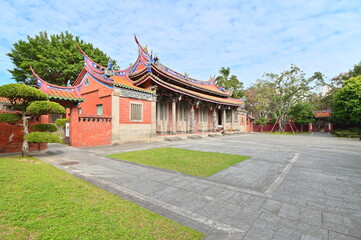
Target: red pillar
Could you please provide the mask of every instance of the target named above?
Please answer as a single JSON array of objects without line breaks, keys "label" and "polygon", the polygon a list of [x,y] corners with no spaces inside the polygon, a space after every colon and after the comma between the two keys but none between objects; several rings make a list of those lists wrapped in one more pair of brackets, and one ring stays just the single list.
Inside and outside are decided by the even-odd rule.
[{"label": "red pillar", "polygon": [[78,144],[78,123],[79,125],[78,116],[78,106],[75,106],[70,109],[70,127],[69,144],[71,146],[77,146]]}]

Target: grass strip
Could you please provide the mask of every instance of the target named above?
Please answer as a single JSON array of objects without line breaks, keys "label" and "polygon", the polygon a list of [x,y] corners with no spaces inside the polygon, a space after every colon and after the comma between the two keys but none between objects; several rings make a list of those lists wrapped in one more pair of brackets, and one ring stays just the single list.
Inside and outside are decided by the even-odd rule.
[{"label": "grass strip", "polygon": [[108,155],[108,157],[142,164],[184,173],[190,175],[201,177],[208,177],[226,168],[249,158],[249,156],[245,156],[229,154],[210,152],[197,151],[175,148],[158,148],[152,149],[114,154]]}]

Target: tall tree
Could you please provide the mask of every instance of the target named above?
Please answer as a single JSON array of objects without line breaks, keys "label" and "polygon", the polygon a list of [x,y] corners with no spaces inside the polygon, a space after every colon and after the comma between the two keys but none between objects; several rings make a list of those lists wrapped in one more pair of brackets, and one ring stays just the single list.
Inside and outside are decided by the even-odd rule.
[{"label": "tall tree", "polygon": [[233,91],[232,97],[238,99],[243,97],[244,96],[243,83],[238,80],[237,76],[233,75],[230,75],[230,69],[229,67],[227,68],[222,67],[222,68],[219,72],[220,75],[216,77],[215,82],[218,86],[223,87],[224,87],[225,90],[228,90]]},{"label": "tall tree", "polygon": [[49,35],[45,32],[40,32],[39,34],[33,37],[27,36],[27,40],[19,40],[18,42],[14,43],[11,52],[7,54],[10,58],[15,67],[9,70],[16,82],[23,83],[32,86],[36,85],[36,81],[30,70],[30,65],[41,76],[49,82],[57,85],[66,86],[68,80],[74,81],[84,65],[83,57],[77,48],[77,43],[86,52],[88,56],[103,66],[107,66],[110,59],[106,54],[97,48],[93,47],[92,43],[86,43],[77,36],[74,37],[73,35],[67,32],[54,35]]},{"label": "tall tree", "polygon": [[347,124],[361,124],[361,75],[350,78],[344,82],[344,86],[338,91],[336,93],[334,97],[333,105],[332,110],[332,117],[335,122]]},{"label": "tall tree", "polygon": [[272,97],[275,93],[275,89],[271,83],[263,80],[257,80],[257,83],[252,85],[252,86],[245,90],[244,92],[246,99],[245,106],[248,111],[252,113],[253,116],[257,119],[263,118],[267,118],[268,119],[272,114],[271,107],[271,103]]},{"label": "tall tree", "polygon": [[278,122],[280,131],[284,131],[284,127],[287,122],[289,112],[292,106],[304,99],[310,92],[313,89],[324,84],[322,72],[315,72],[312,77],[308,78],[305,77],[305,73],[301,69],[294,65],[291,65],[290,69],[278,74],[271,73],[267,73],[263,76],[267,79],[263,80],[263,81],[268,87],[273,88],[273,94],[265,93],[260,93],[269,99],[269,105],[271,110]]},{"label": "tall tree", "polygon": [[[45,132],[39,133],[29,133],[28,124],[28,119],[36,117],[41,115],[50,114],[64,114],[66,109],[57,103],[48,101],[47,95],[42,92],[38,89],[22,84],[7,84],[0,87],[0,97],[4,97],[8,99],[11,105],[12,110],[17,110],[21,112],[22,123],[18,124],[23,127],[24,139],[22,147],[22,156],[30,156],[29,146],[28,142],[58,142],[61,140],[54,135],[49,134],[46,130],[51,131],[51,127],[41,127]],[[16,114],[8,113],[0,114],[0,122],[5,122],[9,123],[14,124],[20,119]]]},{"label": "tall tree", "polygon": [[313,111],[316,110],[312,103],[308,102],[300,102],[291,107],[289,112],[288,116],[293,119],[295,123],[304,124],[311,123],[309,122],[314,122],[315,118]]}]

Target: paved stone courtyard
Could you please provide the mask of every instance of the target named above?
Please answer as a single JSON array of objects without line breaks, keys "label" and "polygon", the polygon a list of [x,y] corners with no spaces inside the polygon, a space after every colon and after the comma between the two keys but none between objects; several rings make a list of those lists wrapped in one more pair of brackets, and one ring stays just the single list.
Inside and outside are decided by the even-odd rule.
[{"label": "paved stone courtyard", "polygon": [[[38,157],[70,173],[164,216],[195,229],[208,234],[204,239],[256,239],[290,239],[313,240],[319,239],[342,240],[361,239],[361,141],[335,138],[326,133],[319,134],[292,136],[286,135],[248,134],[191,139],[171,142],[159,142],[136,144],[129,144],[78,149],[53,143],[47,151],[38,155]],[[106,158],[107,154],[153,148],[157,147],[172,147],[252,156],[251,158],[221,171],[205,179],[186,175],[174,172]],[[80,162],[73,165],[66,165],[70,162]]]}]

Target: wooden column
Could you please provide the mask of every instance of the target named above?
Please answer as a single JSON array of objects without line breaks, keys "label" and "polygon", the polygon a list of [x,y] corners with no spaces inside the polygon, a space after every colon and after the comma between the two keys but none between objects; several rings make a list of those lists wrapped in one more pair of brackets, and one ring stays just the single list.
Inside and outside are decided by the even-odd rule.
[{"label": "wooden column", "polygon": [[161,132],[161,126],[160,111],[161,111],[160,104],[160,99],[158,99],[156,103],[156,130],[157,132]]},{"label": "wooden column", "polygon": [[215,109],[214,107],[212,115],[213,119],[213,132],[216,132],[218,128],[217,119],[216,107]]},{"label": "wooden column", "polygon": [[194,105],[191,106],[190,115],[190,132],[193,133],[194,133],[195,127],[195,114]]},{"label": "wooden column", "polygon": [[172,102],[172,134],[176,134],[177,132],[177,126],[176,111],[176,99],[173,99]]}]

